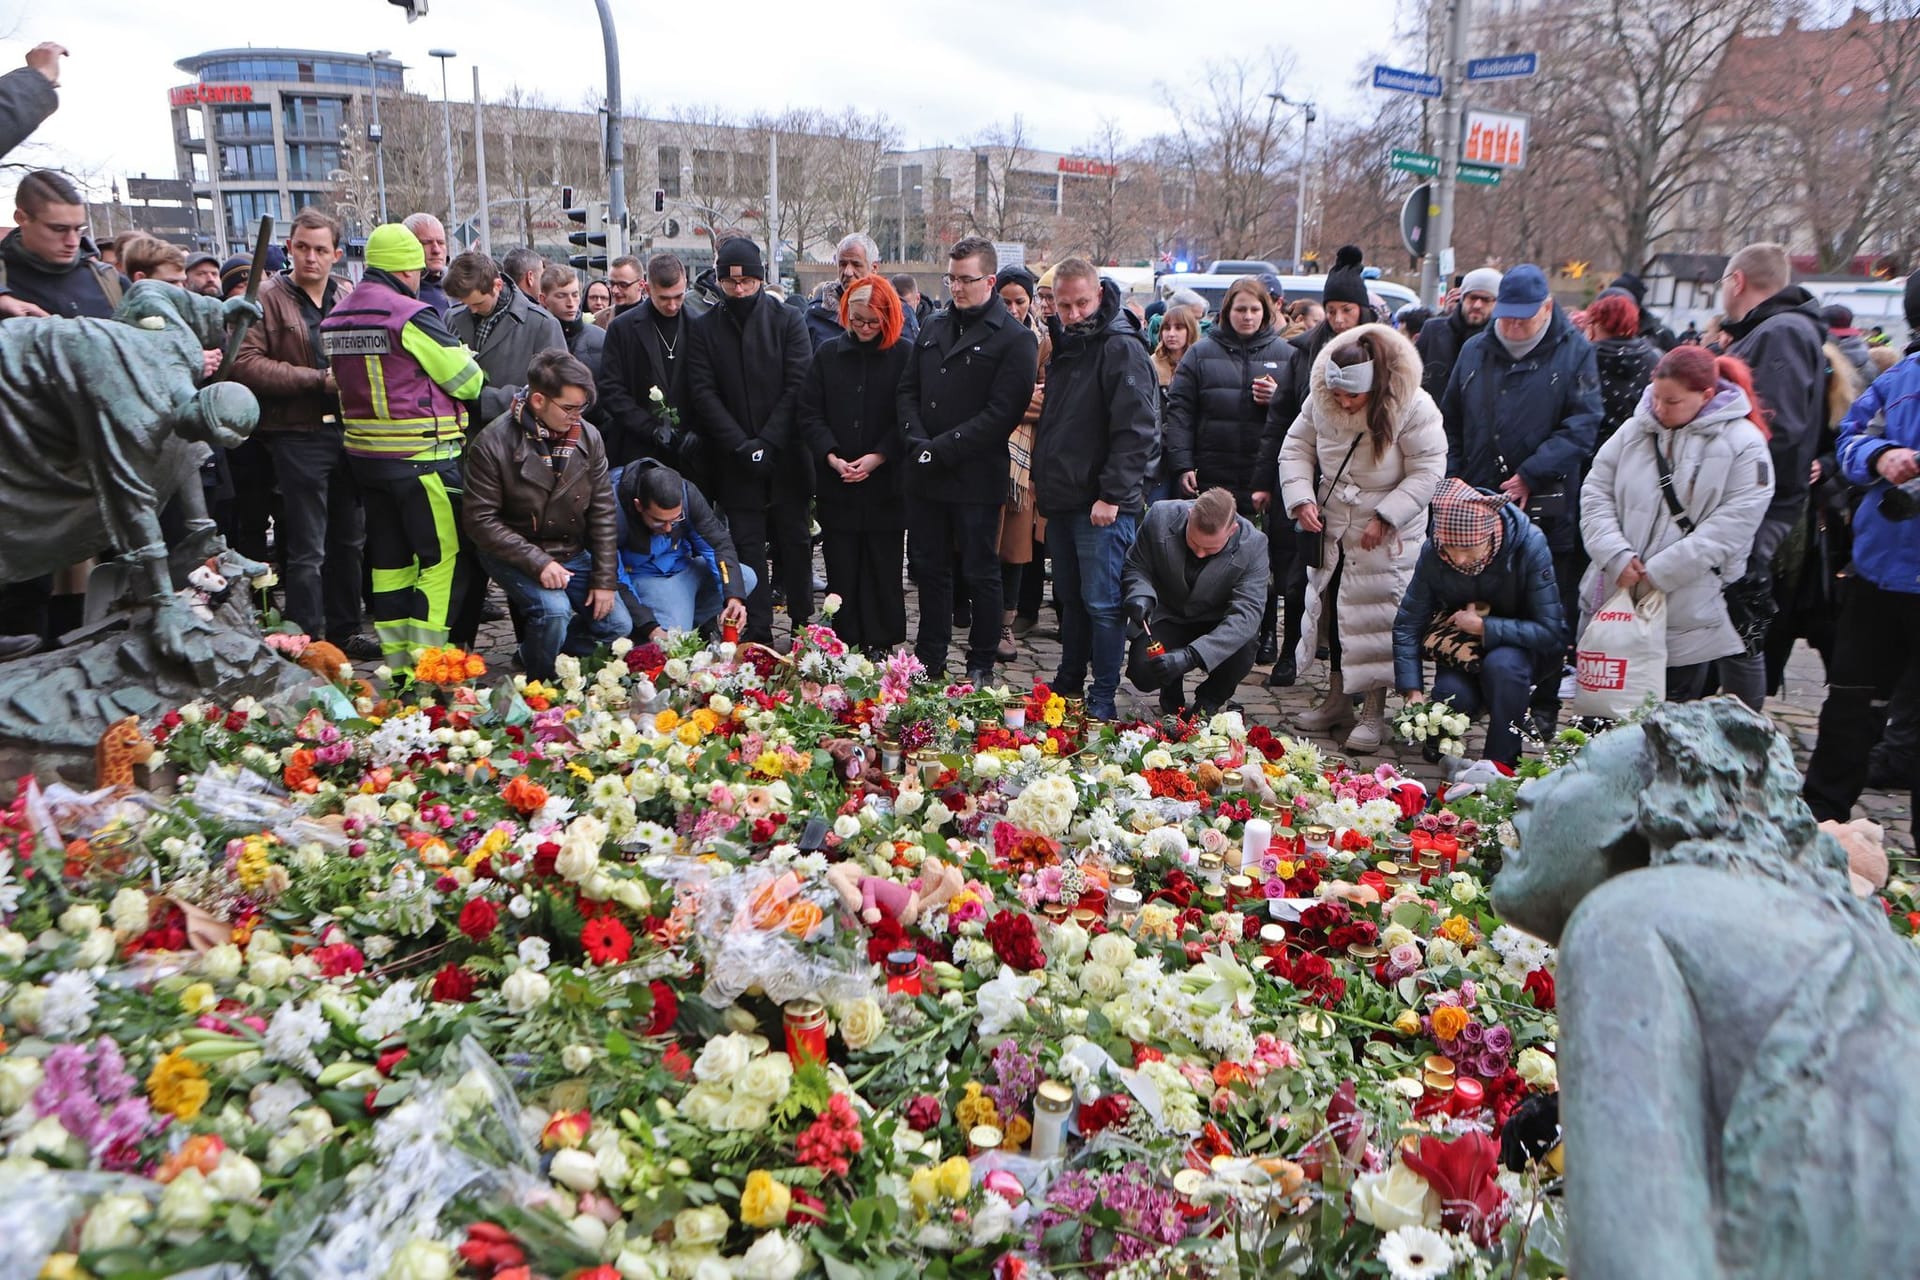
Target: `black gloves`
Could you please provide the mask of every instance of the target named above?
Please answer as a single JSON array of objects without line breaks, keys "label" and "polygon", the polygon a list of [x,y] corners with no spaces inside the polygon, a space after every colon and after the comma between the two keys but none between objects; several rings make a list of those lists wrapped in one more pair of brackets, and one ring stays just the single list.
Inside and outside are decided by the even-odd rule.
[{"label": "black gloves", "polygon": [[1158,677],[1159,684],[1163,687],[1178,680],[1199,664],[1198,658],[1191,647],[1181,647],[1148,659],[1146,665],[1149,671]]},{"label": "black gloves", "polygon": [[750,438],[735,450],[735,457],[755,475],[766,474],[772,470],[772,451],[766,443],[757,438]]}]

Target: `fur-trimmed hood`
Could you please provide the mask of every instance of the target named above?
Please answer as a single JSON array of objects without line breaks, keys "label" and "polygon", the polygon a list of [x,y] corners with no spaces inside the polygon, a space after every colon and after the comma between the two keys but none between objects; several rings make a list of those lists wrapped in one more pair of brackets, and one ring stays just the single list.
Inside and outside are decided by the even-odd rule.
[{"label": "fur-trimmed hood", "polygon": [[[1371,323],[1357,326],[1331,338],[1316,357],[1310,375],[1310,392],[1321,412],[1338,417],[1345,417],[1326,384],[1326,367],[1335,352],[1356,345],[1363,334],[1375,334],[1376,344],[1384,348],[1387,383],[1403,413],[1411,401],[1421,393],[1422,362],[1414,344],[1389,325]],[[1376,384],[1383,372],[1376,369]]]}]

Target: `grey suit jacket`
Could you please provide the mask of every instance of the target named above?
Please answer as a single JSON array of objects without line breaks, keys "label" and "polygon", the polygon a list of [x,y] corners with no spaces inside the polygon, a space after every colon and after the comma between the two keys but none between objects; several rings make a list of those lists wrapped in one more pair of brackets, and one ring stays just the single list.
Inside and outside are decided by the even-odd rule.
[{"label": "grey suit jacket", "polygon": [[1264,610],[1269,574],[1267,537],[1244,517],[1235,515],[1235,531],[1226,548],[1206,562],[1189,591],[1185,573],[1185,531],[1192,500],[1165,500],[1152,504],[1126,559],[1123,572],[1123,598],[1148,597],[1154,601],[1149,620],[1173,619],[1191,626],[1214,625],[1191,646],[1209,671],[1255,638]]}]

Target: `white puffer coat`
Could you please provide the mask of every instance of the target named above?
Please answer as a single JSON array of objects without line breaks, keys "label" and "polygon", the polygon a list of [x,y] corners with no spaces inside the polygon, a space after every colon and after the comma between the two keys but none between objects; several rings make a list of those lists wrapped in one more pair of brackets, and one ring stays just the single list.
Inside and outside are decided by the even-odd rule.
[{"label": "white puffer coat", "polygon": [[[1582,490],[1581,532],[1591,564],[1581,583],[1579,598],[1581,631],[1612,590],[1629,559],[1638,554],[1652,584],[1666,593],[1667,665],[1677,668],[1739,654],[1743,647],[1728,618],[1722,591],[1743,575],[1759,526],[1773,498],[1774,485],[1768,441],[1751,421],[1748,396],[1724,380],[1718,393],[1689,425],[1672,430],[1660,426],[1651,409],[1651,390],[1644,394],[1635,415],[1597,452]],[[1654,449],[1656,439],[1672,467],[1676,496],[1696,527],[1690,535],[1682,532],[1663,497]]]},{"label": "white puffer coat", "polygon": [[[1413,345],[1389,326],[1363,325],[1335,337],[1323,348],[1311,371],[1309,396],[1280,449],[1279,471],[1283,509],[1291,516],[1304,503],[1317,501],[1325,529],[1323,563],[1308,566],[1309,594],[1296,663],[1305,672],[1316,654],[1325,613],[1322,598],[1336,568],[1344,561],[1337,604],[1344,686],[1350,693],[1390,687],[1393,681],[1393,622],[1415,568],[1426,533],[1428,507],[1444,472],[1448,446],[1439,409],[1421,386],[1421,362]],[[1392,389],[1399,409],[1390,444],[1379,458],[1366,435],[1366,415],[1343,413],[1327,388],[1325,369],[1334,353],[1358,343],[1362,335],[1372,335],[1385,353],[1374,384]],[[1370,552],[1360,545],[1366,527],[1376,514],[1395,531]]]}]

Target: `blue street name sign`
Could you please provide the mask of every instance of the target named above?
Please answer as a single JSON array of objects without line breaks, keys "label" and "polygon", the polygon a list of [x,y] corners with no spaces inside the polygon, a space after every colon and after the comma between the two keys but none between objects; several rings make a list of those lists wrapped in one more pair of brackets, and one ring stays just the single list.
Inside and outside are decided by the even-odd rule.
[{"label": "blue street name sign", "polygon": [[1467,64],[1466,74],[1468,81],[1489,81],[1531,77],[1538,73],[1538,54],[1533,52],[1508,55],[1470,60]]},{"label": "blue street name sign", "polygon": [[1442,77],[1408,70],[1376,65],[1373,71],[1372,82],[1373,87],[1437,98],[1442,94]]}]

